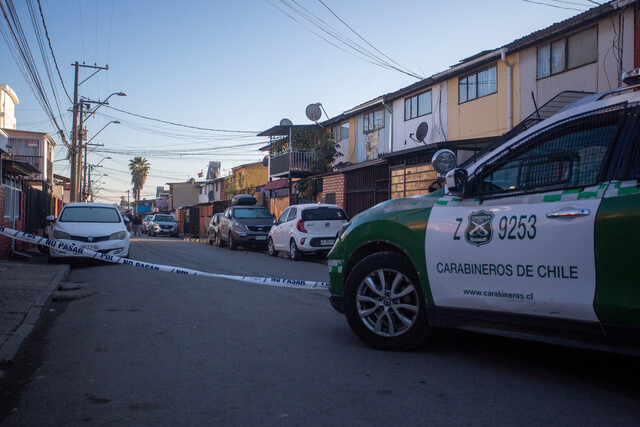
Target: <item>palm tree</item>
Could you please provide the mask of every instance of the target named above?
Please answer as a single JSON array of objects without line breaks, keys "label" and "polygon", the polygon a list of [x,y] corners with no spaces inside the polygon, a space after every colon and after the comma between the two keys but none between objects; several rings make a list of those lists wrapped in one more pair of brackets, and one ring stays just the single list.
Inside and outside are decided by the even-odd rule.
[{"label": "palm tree", "polygon": [[138,201],[140,197],[141,191],[145,183],[150,170],[150,165],[146,158],[140,157],[134,157],[129,163],[129,168],[131,172],[132,177],[133,191],[134,200]]}]

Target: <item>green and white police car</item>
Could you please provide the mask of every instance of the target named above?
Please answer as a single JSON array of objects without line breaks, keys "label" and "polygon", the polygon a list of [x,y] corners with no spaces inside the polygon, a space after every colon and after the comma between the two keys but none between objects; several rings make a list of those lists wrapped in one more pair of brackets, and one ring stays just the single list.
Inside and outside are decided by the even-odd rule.
[{"label": "green and white police car", "polygon": [[444,188],[428,195],[389,200],[359,214],[340,230],[339,237],[329,256],[330,300],[335,309],[344,315],[355,334],[368,345],[378,349],[408,350],[424,342],[432,328],[453,328],[543,341],[551,343],[640,354],[640,86],[631,86],[585,97],[486,153],[481,153],[464,167],[445,171],[446,164],[455,165],[452,152],[435,153],[433,167],[447,176]]}]

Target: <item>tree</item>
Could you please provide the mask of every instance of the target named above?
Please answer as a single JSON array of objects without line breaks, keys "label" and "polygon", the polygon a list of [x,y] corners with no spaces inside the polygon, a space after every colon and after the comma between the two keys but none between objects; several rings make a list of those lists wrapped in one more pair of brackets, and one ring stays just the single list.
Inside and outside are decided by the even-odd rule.
[{"label": "tree", "polygon": [[[311,172],[314,174],[320,174],[330,171],[335,160],[342,155],[338,150],[340,146],[335,141],[332,134],[319,129],[307,133],[306,137],[307,143],[313,149],[313,153],[311,163]],[[316,192],[315,181],[311,178],[305,178],[300,180],[296,183],[298,194],[305,199],[314,199]]]},{"label": "tree", "polygon": [[238,174],[234,174],[230,177],[226,179],[225,184],[225,192],[228,198],[232,198],[234,196],[238,194],[253,194],[255,188],[251,187],[245,187],[244,180],[244,175],[240,172],[236,173]]},{"label": "tree", "polygon": [[134,157],[129,163],[129,168],[131,172],[132,177],[133,191],[134,200],[139,200],[142,189],[146,181],[148,175],[150,171],[150,164],[145,158],[141,157]]}]

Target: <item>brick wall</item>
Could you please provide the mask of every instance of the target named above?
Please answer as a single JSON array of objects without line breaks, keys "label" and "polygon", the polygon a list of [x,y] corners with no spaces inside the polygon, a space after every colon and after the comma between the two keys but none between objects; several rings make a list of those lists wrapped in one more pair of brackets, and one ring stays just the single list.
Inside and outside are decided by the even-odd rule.
[{"label": "brick wall", "polygon": [[[5,190],[4,186],[0,184],[0,225],[5,227],[14,228],[13,222],[9,220],[5,221],[4,216]],[[11,254],[11,239],[4,236],[0,236],[0,259],[7,259]],[[24,231],[24,219],[25,205],[24,207],[25,199],[22,192],[21,195],[21,206],[20,210],[21,214],[21,218],[16,222],[15,229],[22,231]],[[28,244],[17,240],[15,246],[16,250],[23,250]]]},{"label": "brick wall", "polygon": [[335,193],[335,204],[340,205],[344,210],[345,206],[344,196],[345,194],[345,178],[344,174],[337,174],[329,176],[323,178],[323,192],[318,194],[316,198],[318,202],[324,200],[326,203],[326,195],[331,193]]}]

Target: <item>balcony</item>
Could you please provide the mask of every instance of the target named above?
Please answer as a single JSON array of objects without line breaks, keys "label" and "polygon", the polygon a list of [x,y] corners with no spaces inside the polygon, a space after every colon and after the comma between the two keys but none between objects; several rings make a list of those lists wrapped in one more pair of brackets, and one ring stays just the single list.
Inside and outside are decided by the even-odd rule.
[{"label": "balcony", "polygon": [[307,176],[311,174],[311,165],[313,154],[313,150],[298,150],[290,152],[286,152],[279,154],[270,156],[270,166],[269,175],[272,177],[281,177],[288,176],[291,171],[291,176],[297,178]]},{"label": "balcony", "polygon": [[42,156],[37,156],[17,155],[13,154],[9,157],[13,160],[24,162],[28,163],[42,173],[42,163],[43,159]]}]

